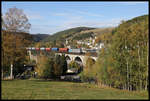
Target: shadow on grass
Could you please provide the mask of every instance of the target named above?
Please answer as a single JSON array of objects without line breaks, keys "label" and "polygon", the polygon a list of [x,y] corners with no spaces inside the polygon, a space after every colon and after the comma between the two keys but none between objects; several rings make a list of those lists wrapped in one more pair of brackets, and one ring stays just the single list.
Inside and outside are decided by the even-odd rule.
[{"label": "shadow on grass", "polygon": [[34,80],[29,80],[29,81],[42,82],[48,82],[53,81],[55,80],[50,80],[40,79],[36,79]]},{"label": "shadow on grass", "polygon": [[[66,82],[79,83],[84,83],[80,81],[75,81],[67,80],[55,79],[33,79],[32,81],[32,79],[29,81],[42,82],[50,82],[54,81],[59,82]],[[28,78],[27,80],[29,80]]]}]

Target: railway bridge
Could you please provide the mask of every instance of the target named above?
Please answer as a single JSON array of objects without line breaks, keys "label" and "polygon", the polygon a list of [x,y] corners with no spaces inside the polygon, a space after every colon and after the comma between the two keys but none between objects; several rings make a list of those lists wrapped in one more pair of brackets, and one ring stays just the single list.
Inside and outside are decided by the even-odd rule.
[{"label": "railway bridge", "polygon": [[[72,53],[68,53],[64,52],[66,53],[60,52],[55,52],[55,55],[60,55],[60,57],[63,53],[65,56],[68,64],[72,61],[74,61],[81,65],[85,66],[86,64],[87,59],[90,58],[94,60],[95,61],[96,61],[98,57],[99,56],[95,55],[90,54],[92,55],[80,54]],[[35,60],[37,63],[38,59],[38,56],[37,55],[33,55],[31,52],[31,50],[28,50],[29,55],[31,60]]]}]

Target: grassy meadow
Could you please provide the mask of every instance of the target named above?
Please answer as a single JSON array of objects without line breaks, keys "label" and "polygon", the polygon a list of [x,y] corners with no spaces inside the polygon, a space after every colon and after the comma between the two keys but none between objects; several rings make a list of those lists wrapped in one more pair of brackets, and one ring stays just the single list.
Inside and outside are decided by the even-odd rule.
[{"label": "grassy meadow", "polygon": [[131,92],[117,89],[111,88],[106,88],[98,87],[93,84],[81,83],[68,82],[62,81],[54,81],[36,80],[3,80],[2,82],[1,80],[2,88],[2,94],[1,92],[2,99],[148,99],[148,92],[144,91],[137,92],[133,91]]}]

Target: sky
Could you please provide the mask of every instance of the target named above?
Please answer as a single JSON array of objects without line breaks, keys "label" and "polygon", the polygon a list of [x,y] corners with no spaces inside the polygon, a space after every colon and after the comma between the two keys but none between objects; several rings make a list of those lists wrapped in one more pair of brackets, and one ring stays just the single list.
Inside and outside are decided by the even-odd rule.
[{"label": "sky", "polygon": [[6,12],[7,12],[9,8],[15,7],[23,10],[29,20],[29,21],[31,25],[30,33],[33,34],[41,33],[42,34],[51,34],[51,35],[57,32],[76,27],[91,27],[98,28],[111,27],[115,27],[119,25],[122,20],[128,20],[141,15],[149,14],[148,9],[149,8],[148,3],[150,3],[145,1],[141,2],[114,2],[80,2],[53,2],[25,2],[10,2],[3,1],[1,5],[2,5],[2,15],[4,16]]}]

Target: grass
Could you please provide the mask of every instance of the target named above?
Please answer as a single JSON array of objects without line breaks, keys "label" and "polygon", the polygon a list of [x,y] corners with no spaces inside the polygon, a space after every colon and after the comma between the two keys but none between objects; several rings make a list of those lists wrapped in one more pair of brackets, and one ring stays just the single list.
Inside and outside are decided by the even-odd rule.
[{"label": "grass", "polygon": [[116,89],[112,88],[104,88],[96,87],[96,86],[92,84],[82,83],[78,83],[59,81],[53,81],[35,80],[10,80],[4,81],[3,79],[2,84],[2,99],[148,99],[148,92],[144,91],[140,92],[132,92],[121,90]]}]

